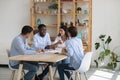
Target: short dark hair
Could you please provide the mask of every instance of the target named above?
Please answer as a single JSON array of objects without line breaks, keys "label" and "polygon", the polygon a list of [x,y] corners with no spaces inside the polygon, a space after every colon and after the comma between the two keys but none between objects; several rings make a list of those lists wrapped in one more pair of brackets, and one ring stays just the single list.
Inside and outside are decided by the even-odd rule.
[{"label": "short dark hair", "polygon": [[77,28],[73,26],[72,26],[68,28],[68,31],[71,35],[71,37],[76,37],[78,33],[77,30]]},{"label": "short dark hair", "polygon": [[25,25],[22,29],[21,34],[26,35],[24,34],[30,33],[34,30],[33,29],[31,26]]},{"label": "short dark hair", "polygon": [[46,27],[46,25],[45,24],[41,24],[38,26],[38,30],[40,30],[44,27]]}]

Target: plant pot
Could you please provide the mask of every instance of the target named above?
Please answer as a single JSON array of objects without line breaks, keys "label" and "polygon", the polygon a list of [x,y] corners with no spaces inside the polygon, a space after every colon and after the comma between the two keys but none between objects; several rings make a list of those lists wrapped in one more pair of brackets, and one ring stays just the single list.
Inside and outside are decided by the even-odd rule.
[{"label": "plant pot", "polygon": [[88,14],[88,10],[84,10],[84,14]]},{"label": "plant pot", "polygon": [[67,10],[63,9],[62,8],[62,13],[66,14],[67,12],[68,14]]},{"label": "plant pot", "polygon": [[53,10],[54,14],[57,14],[57,10]]},{"label": "plant pot", "polygon": [[80,14],[81,14],[82,11],[78,10],[77,13]]}]

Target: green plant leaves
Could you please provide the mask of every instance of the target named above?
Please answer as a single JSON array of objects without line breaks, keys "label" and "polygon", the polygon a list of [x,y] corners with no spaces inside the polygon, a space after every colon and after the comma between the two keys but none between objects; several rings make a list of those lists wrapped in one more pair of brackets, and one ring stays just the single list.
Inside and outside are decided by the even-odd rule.
[{"label": "green plant leaves", "polygon": [[98,59],[98,60],[102,60],[100,61],[104,60],[105,56],[106,56],[110,55],[111,51],[107,49],[104,51],[100,52]]},{"label": "green plant leaves", "polygon": [[108,36],[107,41],[106,39],[105,44],[109,44],[112,40],[110,36]]},{"label": "green plant leaves", "polygon": [[98,61],[96,60],[93,61],[96,63],[96,67],[98,68]]},{"label": "green plant leaves", "polygon": [[107,66],[110,68],[112,68],[113,64],[112,63],[108,63]]},{"label": "green plant leaves", "polygon": [[108,63],[107,66],[110,68],[115,69],[117,66],[117,62],[110,62],[112,63]]},{"label": "green plant leaves", "polygon": [[106,55],[106,56],[110,54],[111,51],[107,49],[106,49],[104,54]]},{"label": "green plant leaves", "polygon": [[[101,48],[102,51],[101,51],[99,55],[98,60],[103,61],[104,60],[106,56],[108,56],[110,60],[110,63],[108,63],[108,67],[111,67],[113,69],[117,67],[117,56],[114,52],[109,49],[109,44],[110,44],[112,40],[111,36],[108,36],[106,39],[106,35],[101,35],[99,36],[100,42],[96,42],[95,44],[95,48],[96,50],[100,48]],[[95,62],[97,67],[98,67],[98,61],[96,60],[93,61]]]},{"label": "green plant leaves", "polygon": [[57,10],[58,8],[58,4],[57,3],[53,3],[55,4],[51,4],[51,5],[47,7],[50,9],[52,9]]},{"label": "green plant leaves", "polygon": [[103,61],[105,56],[104,52],[105,53],[103,50],[99,55],[98,60],[99,60]]},{"label": "green plant leaves", "polygon": [[113,63],[113,68],[115,69],[117,67],[117,63],[115,63],[117,62]]},{"label": "green plant leaves", "polygon": [[81,11],[82,9],[83,8],[79,7],[78,6],[77,11]]},{"label": "green plant leaves", "polygon": [[100,34],[99,39],[101,39],[105,38],[106,35],[101,35]]},{"label": "green plant leaves", "polygon": [[95,43],[95,48],[96,50],[100,47],[100,43]]}]

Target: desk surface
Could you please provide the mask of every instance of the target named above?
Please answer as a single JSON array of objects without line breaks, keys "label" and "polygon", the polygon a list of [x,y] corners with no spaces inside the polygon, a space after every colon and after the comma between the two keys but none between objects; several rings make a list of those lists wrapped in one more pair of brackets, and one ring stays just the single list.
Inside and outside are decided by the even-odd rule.
[{"label": "desk surface", "polygon": [[62,60],[68,58],[66,57],[68,56],[59,54],[49,53],[42,53],[44,54],[39,54],[25,55],[21,55],[17,56],[9,57],[9,60],[13,60],[22,61],[30,61],[43,62],[58,62]]}]

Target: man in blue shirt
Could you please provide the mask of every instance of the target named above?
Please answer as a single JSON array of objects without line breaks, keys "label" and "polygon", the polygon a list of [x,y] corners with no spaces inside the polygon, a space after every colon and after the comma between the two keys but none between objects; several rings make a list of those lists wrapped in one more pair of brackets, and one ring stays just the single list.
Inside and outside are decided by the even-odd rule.
[{"label": "man in blue shirt", "polygon": [[58,66],[58,70],[60,78],[60,80],[65,80],[64,75],[65,72],[67,76],[69,79],[70,77],[70,72],[65,70],[65,69],[70,70],[75,70],[79,68],[82,60],[84,56],[83,48],[81,39],[79,39],[75,36],[77,36],[77,31],[76,27],[69,27],[68,30],[68,34],[70,39],[66,41],[66,47],[67,51],[66,55],[70,58],[70,64],[59,64]]},{"label": "man in blue shirt", "polygon": [[[27,39],[28,39],[30,35],[33,30],[32,27],[28,26],[24,26],[22,29],[21,34],[14,38],[12,42],[10,52],[10,56],[24,55],[29,54],[33,54],[39,52],[41,51],[39,50],[35,50],[28,46],[28,44]],[[28,70],[29,71],[25,74],[24,79],[25,80],[32,80],[32,79],[38,70],[39,68],[39,66],[37,62],[23,62],[23,69]],[[10,63],[12,67],[13,68],[18,69],[19,67],[20,62],[18,61],[12,61],[14,60],[10,61]]]}]

